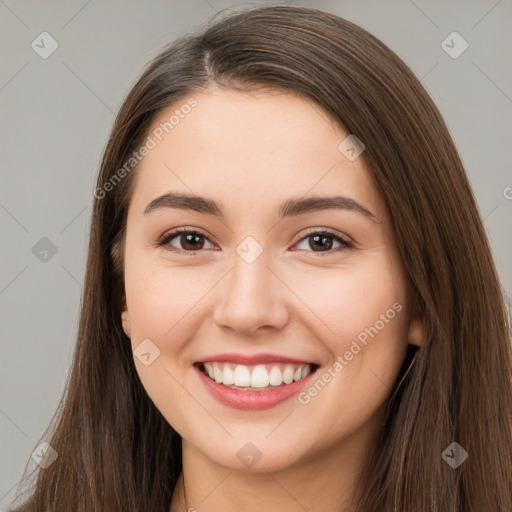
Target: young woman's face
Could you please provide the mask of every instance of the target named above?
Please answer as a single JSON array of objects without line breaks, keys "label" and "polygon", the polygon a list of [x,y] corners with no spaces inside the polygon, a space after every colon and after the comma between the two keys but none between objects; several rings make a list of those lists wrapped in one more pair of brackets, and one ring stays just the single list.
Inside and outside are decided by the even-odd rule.
[{"label": "young woman's face", "polygon": [[385,207],[355,147],[351,151],[348,135],[314,103],[285,91],[238,92],[215,89],[178,102],[160,114],[146,140],[149,150],[137,169],[127,223],[125,254],[125,284],[128,326],[137,371],[149,397],[197,456],[225,467],[253,471],[270,471],[290,467],[327,453],[342,453],[348,461],[381,427],[386,402],[399,371],[408,343],[420,344],[421,330],[408,302],[405,277]]}]

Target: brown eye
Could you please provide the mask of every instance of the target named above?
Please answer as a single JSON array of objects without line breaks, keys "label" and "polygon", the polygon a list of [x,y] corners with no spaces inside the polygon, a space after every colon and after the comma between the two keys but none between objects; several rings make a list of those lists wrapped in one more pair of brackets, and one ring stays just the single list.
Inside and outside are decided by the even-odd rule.
[{"label": "brown eye", "polygon": [[[312,232],[302,238],[299,244],[307,241],[307,247],[299,247],[299,249],[306,250],[311,250],[316,253],[329,252],[334,252],[352,247],[352,244],[339,235],[328,231],[320,231],[318,232]],[[333,249],[333,245],[337,243],[340,245]]]},{"label": "brown eye", "polygon": [[201,235],[195,234],[188,233],[180,235],[179,240],[182,246],[186,250],[194,250],[201,249],[204,244],[204,240]]},{"label": "brown eye", "polygon": [[[161,246],[167,246],[169,249],[183,252],[191,252],[200,250],[204,248],[205,242],[209,243],[213,246],[206,236],[199,232],[186,230],[179,230],[171,233],[164,237],[164,239],[158,244]],[[178,244],[177,246],[170,242],[174,242]]]},{"label": "brown eye", "polygon": [[313,235],[308,237],[310,241],[309,242],[309,246],[313,249],[319,248],[320,251],[329,250],[333,247],[333,237],[328,235]]}]

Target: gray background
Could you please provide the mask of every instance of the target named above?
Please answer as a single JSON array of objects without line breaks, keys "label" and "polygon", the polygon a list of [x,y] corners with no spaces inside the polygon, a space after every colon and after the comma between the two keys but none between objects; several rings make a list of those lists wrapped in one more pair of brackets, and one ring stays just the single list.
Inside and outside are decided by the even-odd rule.
[{"label": "gray background", "polygon": [[[7,508],[30,455],[36,447],[63,390],[74,346],[85,262],[93,190],[101,155],[118,107],[147,62],[167,43],[204,23],[218,11],[274,2],[242,2],[214,0],[127,2],[90,0],[55,2],[0,0],[0,39],[2,60],[0,71],[1,155],[0,224],[1,228],[0,305],[1,316],[0,417],[1,440],[0,473],[0,508]],[[296,1],[291,4],[315,7],[338,14],[364,27],[393,49],[420,78],[442,112],[466,165],[494,252],[505,293],[512,296],[512,229],[511,118],[512,108],[512,68],[506,57],[512,47],[512,0],[495,0],[456,2],[416,0],[370,1]],[[444,51],[440,43],[455,30],[470,44],[467,50],[455,60]],[[60,46],[51,56],[43,60],[30,45],[44,30],[50,33]],[[58,252],[45,254],[43,236],[51,240]]]}]

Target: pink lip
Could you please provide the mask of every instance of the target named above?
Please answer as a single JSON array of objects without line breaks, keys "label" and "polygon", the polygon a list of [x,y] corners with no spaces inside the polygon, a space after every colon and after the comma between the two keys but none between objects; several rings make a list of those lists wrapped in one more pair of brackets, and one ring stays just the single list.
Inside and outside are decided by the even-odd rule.
[{"label": "pink lip", "polygon": [[[312,377],[316,372],[312,372],[306,377],[300,380],[284,386],[280,386],[266,391],[246,391],[230,388],[214,381],[204,374],[200,367],[194,364],[193,368],[197,371],[200,379],[206,388],[214,398],[223,404],[232,408],[242,410],[262,410],[269,409],[276,406],[300,392],[310,381]],[[218,362],[219,359],[212,359]],[[241,360],[237,358],[237,363]]]},{"label": "pink lip", "polygon": [[272,354],[264,353],[251,355],[247,355],[232,353],[226,353],[224,354],[219,354],[206,357],[196,362],[228,362],[238,364],[247,365],[247,366],[267,363],[278,362],[296,364],[315,364],[311,361],[303,360]]}]

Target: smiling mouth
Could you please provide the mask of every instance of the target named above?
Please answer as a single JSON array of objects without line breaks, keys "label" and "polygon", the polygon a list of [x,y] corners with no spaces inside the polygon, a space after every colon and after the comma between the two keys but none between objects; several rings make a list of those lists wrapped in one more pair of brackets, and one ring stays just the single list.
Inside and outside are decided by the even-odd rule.
[{"label": "smiling mouth", "polygon": [[206,376],[217,383],[232,389],[248,391],[265,391],[280,387],[283,387],[303,379],[317,370],[319,366],[313,363],[309,364],[273,363],[253,365],[246,365],[223,362],[203,362],[195,364]]}]

